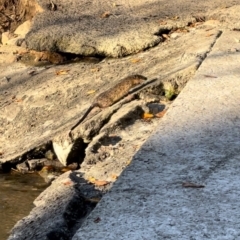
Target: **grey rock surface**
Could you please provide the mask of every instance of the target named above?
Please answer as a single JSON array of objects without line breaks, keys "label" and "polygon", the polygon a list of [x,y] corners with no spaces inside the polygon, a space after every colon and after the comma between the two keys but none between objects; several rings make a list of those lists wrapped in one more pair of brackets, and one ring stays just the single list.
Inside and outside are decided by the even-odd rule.
[{"label": "grey rock surface", "polygon": [[[196,29],[189,33],[174,41],[170,47],[170,41],[166,46],[162,45],[143,53],[139,53],[136,57],[142,62],[142,58],[150,62],[147,66],[146,63],[139,63],[137,67],[142,74],[146,76],[150,76],[150,79],[157,76],[158,80],[155,84],[160,88],[160,82],[173,82],[181,89],[192,76],[195,72],[210,50],[220,33],[217,29],[211,29],[209,37],[206,31],[209,27],[206,25],[204,29],[196,30]],[[106,120],[110,121],[117,114],[117,110],[120,109],[121,102],[101,111],[92,118],[74,129],[73,134],[75,140],[82,138],[89,142],[95,136],[99,133],[101,129],[107,121]],[[63,164],[66,164],[70,154],[76,150],[71,141],[66,133],[62,133],[53,138],[53,144],[56,154]],[[154,69],[155,74],[148,74],[151,68]],[[127,58],[120,60],[126,63],[130,60]],[[177,46],[182,45],[181,49],[177,48]],[[160,69],[164,69],[161,73],[159,76]],[[146,69],[141,69],[139,64]],[[118,60],[118,66],[120,64]]]},{"label": "grey rock surface", "polygon": [[[240,38],[240,33],[235,31],[224,31],[205,60],[200,67],[195,76],[187,85],[169,109],[156,130],[135,156],[131,164],[123,173],[108,194],[103,197],[101,201],[87,219],[73,238],[74,240],[87,239],[183,239],[239,239],[240,235],[239,224],[239,210],[240,204],[238,200],[240,191],[239,183],[240,157],[240,90],[239,80],[240,74],[239,67],[240,59],[238,51],[240,44],[234,40]],[[185,188],[183,183],[192,183],[204,185],[204,188]],[[102,219],[97,223],[93,222],[97,218]]]},{"label": "grey rock surface", "polygon": [[[58,134],[64,136],[60,138],[68,144],[67,134],[72,126],[76,123],[85,110],[91,103],[96,94],[103,92],[121,79],[129,75],[136,73],[146,76],[150,79],[157,78],[162,81],[176,82],[181,90],[186,83],[193,75],[218,37],[219,33],[217,29],[206,31],[209,27],[206,25],[201,29],[191,28],[189,33],[185,33],[178,39],[165,42],[152,49],[121,59],[105,59],[99,63],[91,62],[91,59],[84,59],[81,62],[64,66],[37,67],[25,66],[19,63],[15,63],[11,65],[2,65],[0,78],[9,77],[11,81],[1,80],[0,84],[0,102],[2,111],[0,117],[0,141],[1,143],[0,150],[3,154],[0,157],[0,161],[3,163],[7,161],[19,161],[18,157],[30,150],[54,138],[58,139]],[[71,70],[65,75],[56,75],[56,71],[64,69]],[[80,136],[78,128],[75,132],[76,137]],[[108,108],[101,113],[107,115]],[[95,93],[89,94],[93,89]],[[34,70],[34,75],[30,74]]]},{"label": "grey rock surface", "polygon": [[[112,239],[117,237],[121,239],[155,239],[167,237],[171,239],[187,239],[192,236],[196,239],[238,239],[238,198],[239,122],[239,89],[238,85],[239,71],[239,33],[235,31],[226,31],[224,24],[218,21],[212,20],[189,28],[189,32],[180,32],[177,38],[171,38],[156,47],[122,59],[105,59],[100,62],[82,62],[65,66],[31,67],[17,63],[10,65],[1,65],[0,84],[0,102],[2,111],[0,117],[0,159],[2,164],[8,161],[19,161],[19,156],[49,140],[64,142],[69,146],[66,133],[91,103],[94,94],[102,92],[127,75],[136,73],[144,75],[151,79],[156,77],[159,81],[176,82],[180,89],[184,89],[163,119],[155,119],[149,124],[137,119],[134,124],[122,129],[114,129],[114,125],[124,114],[124,110],[128,109],[134,102],[127,105],[114,115],[104,127],[93,138],[87,150],[88,154],[80,170],[74,173],[86,178],[93,177],[113,182],[113,177],[105,173],[115,169],[117,177],[129,163],[135,153],[139,150],[130,166],[123,174],[118,181],[79,230],[73,239]],[[62,214],[67,208],[70,218],[76,206],[71,204],[72,196],[79,193],[71,184],[72,179],[61,183],[61,179],[68,178],[68,172],[41,195],[45,201],[35,201],[36,207],[26,219],[19,222],[13,230],[10,238],[21,239],[25,230],[33,240],[38,233],[43,239],[47,236],[39,232],[39,224],[48,229],[48,221],[43,223],[46,219],[51,220],[50,236],[70,238],[72,231]],[[206,185],[203,189],[186,189],[182,187],[183,181]],[[224,14],[232,20],[230,30],[238,25],[238,18],[233,17],[225,10]],[[74,131],[75,140],[80,138],[84,130],[82,125]],[[104,156],[106,150],[112,154],[96,164],[90,164],[98,158]],[[91,147],[95,147],[99,141],[101,145],[97,154],[91,153]],[[68,74],[57,76],[55,72],[64,69],[70,70]],[[116,145],[116,133],[124,140]],[[141,149],[141,144],[146,140],[152,131],[152,136]],[[60,233],[54,230],[60,225],[65,232]],[[202,65],[194,79],[190,80],[200,65]],[[233,14],[237,14],[232,7],[228,9]],[[181,5],[191,9],[190,5]],[[78,218],[73,214],[74,222]],[[159,129],[154,133],[157,124]],[[107,114],[109,110],[99,114]],[[34,76],[28,73],[34,71]],[[59,201],[53,201],[58,197]]]},{"label": "grey rock surface", "polygon": [[[198,18],[205,19],[207,11],[215,9],[229,7],[237,3],[233,0],[229,1],[216,0],[218,1],[199,1],[183,0],[174,2],[166,0],[162,1],[150,0],[146,2],[139,0],[120,0],[116,2],[100,1],[93,1],[83,0],[79,1],[75,0],[68,1],[64,0],[59,0],[53,1],[56,7],[56,11],[51,11],[48,0],[38,0],[39,4],[45,11],[36,16],[34,22],[32,29],[26,38],[27,47],[40,51],[55,51],[79,54],[87,56],[98,55],[104,56],[119,57],[129,55],[154,46],[163,40],[160,33],[167,29],[171,29],[176,26],[182,27]],[[172,19],[172,26],[164,24],[160,24],[167,19]]]},{"label": "grey rock surface", "polygon": [[240,5],[235,5],[237,6],[229,7],[224,7],[220,9],[215,9],[215,10],[210,12],[208,16],[208,18],[213,20],[218,20],[221,25],[228,29],[233,30],[239,30],[240,28],[240,24],[238,20],[240,16]]}]

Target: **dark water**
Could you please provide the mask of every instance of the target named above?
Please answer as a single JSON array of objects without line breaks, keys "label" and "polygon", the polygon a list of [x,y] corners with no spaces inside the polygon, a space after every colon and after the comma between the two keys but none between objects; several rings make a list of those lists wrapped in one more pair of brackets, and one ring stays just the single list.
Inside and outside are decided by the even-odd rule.
[{"label": "dark water", "polygon": [[47,187],[43,179],[39,175],[35,174],[26,174],[24,175],[16,173],[10,174],[0,174],[0,240],[6,240],[12,227],[16,224],[18,220],[28,215],[28,214],[34,206],[33,203],[34,199]]}]

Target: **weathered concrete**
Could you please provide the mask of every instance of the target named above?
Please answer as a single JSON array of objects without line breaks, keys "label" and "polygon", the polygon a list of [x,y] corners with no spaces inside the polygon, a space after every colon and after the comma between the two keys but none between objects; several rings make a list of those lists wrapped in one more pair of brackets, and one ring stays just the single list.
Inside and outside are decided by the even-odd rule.
[{"label": "weathered concrete", "polygon": [[[81,54],[88,56],[97,55],[119,57],[129,55],[154,46],[163,40],[160,34],[164,29],[171,29],[175,26],[182,27],[198,18],[203,19],[207,18],[207,11],[219,8],[223,8],[233,6],[237,2],[233,0],[229,1],[218,0],[214,1],[180,0],[176,2],[165,0],[161,1],[153,0],[146,1],[136,0],[120,0],[116,2],[102,1],[95,0],[90,2],[86,0],[57,0],[52,2],[55,4],[55,11],[48,0],[38,0],[39,4],[45,11],[36,16],[32,30],[26,37],[27,45],[30,49],[41,51],[47,50]],[[166,24],[166,19],[172,19],[172,25]]]},{"label": "weathered concrete", "polygon": [[[180,33],[180,37],[176,40],[172,39],[148,51],[139,53],[133,56],[127,57],[123,59],[106,59],[98,63],[94,62],[88,62],[84,61],[66,66],[35,67],[25,66],[19,63],[15,63],[11,65],[2,65],[0,88],[0,105],[2,110],[0,117],[0,140],[1,144],[0,149],[2,153],[0,156],[0,161],[5,162],[11,160],[18,161],[17,157],[30,150],[52,139],[62,133],[64,142],[70,128],[74,125],[85,110],[91,103],[95,95],[104,91],[121,79],[131,74],[137,73],[148,77],[148,79],[158,78],[162,81],[169,81],[176,82],[179,88],[183,88],[185,84],[194,74],[196,70],[219,35],[219,31],[215,29],[208,31],[208,26],[204,26],[203,29],[189,28],[190,32],[184,33]],[[56,71],[62,70],[66,69],[71,70],[65,75],[56,75]],[[102,115],[113,110],[111,108],[102,111]],[[78,127],[74,133],[78,137],[80,132]],[[91,94],[88,92],[93,90],[96,92]],[[85,129],[89,128],[86,121]],[[85,134],[86,139],[89,134]],[[85,133],[90,132],[85,130]]]},{"label": "weathered concrete", "polygon": [[[206,54],[211,48],[220,33],[218,30],[212,29],[209,34],[207,25],[205,28],[200,30],[194,30],[188,34],[184,35],[180,39],[175,40],[174,45],[171,45],[167,44],[166,49],[163,49],[164,46],[159,46],[147,52],[141,53],[138,54],[137,59],[142,57],[147,60],[149,64],[144,63],[141,67],[145,68],[143,75],[146,76],[157,77],[156,85],[161,93],[161,84],[158,82],[171,81],[176,83],[181,90],[185,84],[193,75],[198,67],[206,56]],[[114,118],[114,113],[122,106],[121,102],[97,114],[92,118],[78,126],[73,132],[75,141],[80,137],[89,142],[92,138],[96,136],[101,129],[106,123],[106,119]],[[68,136],[66,132],[55,137],[54,136],[53,143],[55,152],[63,164],[66,164],[70,154],[77,150]],[[148,73],[151,68],[155,70],[156,75],[148,74]],[[181,49],[175,47],[181,45]],[[130,60],[125,59],[121,61],[129,61]],[[144,105],[143,103],[138,105],[142,105],[142,109]],[[89,148],[94,147],[90,144]],[[87,157],[92,158],[89,154]],[[86,163],[88,160],[84,159]],[[138,69],[142,72],[144,71]]]},{"label": "weathered concrete", "polygon": [[240,14],[240,5],[236,5],[238,6],[228,7],[224,7],[220,9],[216,9],[213,11],[209,12],[208,17],[208,19],[216,20],[220,21],[220,24],[225,28],[233,30],[239,30],[240,28],[240,24],[239,20]]},{"label": "weathered concrete", "polygon": [[[4,114],[0,116],[7,119],[3,126],[3,145],[4,149],[1,161],[7,161],[31,148],[36,146],[51,138],[58,132],[65,133],[78,118],[89,104],[92,97],[87,95],[87,91],[98,89],[96,85],[105,89],[104,83],[113,84],[110,77],[116,75],[120,79],[134,69],[138,73],[146,75],[151,79],[158,76],[160,81],[165,81],[175,82],[181,89],[193,75],[220,34],[218,30],[212,29],[209,36],[208,25],[198,29],[192,28],[189,33],[181,33],[178,39],[170,40],[163,45],[137,55],[120,60],[108,59],[96,65],[83,63],[68,65],[71,70],[70,75],[56,76],[54,71],[64,68],[60,66],[48,69],[23,66],[18,64],[7,67],[2,74],[10,77],[9,86],[7,80],[3,83],[2,90],[7,92],[3,102]],[[132,124],[120,124],[118,129],[114,125],[130,113],[138,112],[138,106],[142,100],[140,101],[133,101],[126,105],[112,117],[106,125],[101,129],[99,134],[88,148],[89,156],[79,172],[86,179],[93,177],[99,180],[107,180],[111,185],[121,173],[122,169],[128,165],[133,155],[157,125],[160,119],[155,119],[150,123],[139,120]],[[34,238],[43,239],[48,236],[69,236],[74,232],[71,226],[67,224],[64,213],[69,209],[73,212],[72,204],[82,191],[81,185],[78,192],[73,186],[68,187],[68,180],[65,186],[60,180],[67,176],[64,175],[54,183],[52,187],[47,190],[42,194],[48,198],[40,207],[36,201],[37,206],[26,218],[15,226],[10,238],[20,239],[26,237],[25,233]],[[98,155],[91,151],[91,146],[95,147],[96,141],[103,145],[98,150]],[[93,74],[96,81],[89,81],[93,78],[88,73],[97,67],[101,69]],[[41,223],[42,229],[50,224],[51,228],[42,233],[38,230]],[[111,150],[111,155],[103,158],[104,152]],[[64,231],[59,232],[54,230],[60,226]],[[36,71],[35,75],[28,75],[28,71]],[[82,126],[74,132],[77,137]],[[110,109],[101,112],[105,115]],[[40,112],[31,112],[33,108]],[[128,143],[134,141],[134,146]],[[96,161],[98,157],[103,161]],[[74,117],[78,110],[79,115]],[[182,49],[175,47],[181,45]],[[13,92],[16,96],[12,99]],[[55,218],[50,218],[51,213]],[[80,80],[82,85],[78,87]],[[99,79],[106,79],[100,82]],[[105,77],[109,77],[108,82]],[[54,200],[59,197],[59,201]]]},{"label": "weathered concrete", "polygon": [[[225,239],[231,239],[230,233],[235,231],[237,236],[237,227],[233,222],[236,215],[224,201],[228,201],[237,209],[238,203],[231,200],[239,196],[231,189],[238,190],[238,166],[234,161],[235,153],[239,155],[239,108],[238,67],[231,62],[238,61],[239,41],[240,37],[237,32],[224,32],[220,40],[216,45],[197,75],[185,88],[163,121],[153,120],[153,124],[139,120],[123,129],[115,129],[115,124],[139,103],[133,101],[117,112],[99,132],[87,149],[88,155],[80,171],[76,172],[76,183],[82,184],[77,176],[82,170],[84,178],[93,177],[111,182],[131,160],[132,156],[153,130],[156,125],[160,124],[159,129],[138,153],[132,164],[121,177],[110,193],[106,196],[75,238],[84,239],[112,239],[118,237],[123,239],[168,237],[174,239],[186,239],[192,236],[198,239],[206,238],[217,239],[214,234],[221,234],[221,230],[228,233]],[[1,106],[4,113],[0,116],[1,146],[1,161],[5,162],[14,158],[61,133],[67,132],[90,104],[93,97],[91,91],[101,92],[123,77],[135,73],[146,75],[150,79],[157,77],[161,81],[165,80],[175,82],[181,87],[193,76],[220,35],[215,23],[211,22],[192,28],[187,28],[190,32],[171,33],[170,40],[150,50],[122,59],[106,59],[100,63],[81,63],[68,65],[66,69],[70,69],[69,75],[56,76],[55,71],[66,67],[60,66],[48,68],[23,67],[20,63],[3,68],[1,82]],[[61,182],[61,178],[41,196],[46,194],[47,200],[40,205],[36,202],[37,208],[23,221],[16,225],[11,236],[22,236],[23,229],[29,229],[25,232],[35,239],[34,234],[39,233],[39,224],[44,223],[46,229],[51,221],[51,232],[40,233],[41,237],[68,237],[72,234],[71,227],[62,214],[67,209],[67,221],[76,206],[71,197],[82,190],[76,191],[70,180]],[[180,183],[189,181],[206,185],[205,189],[183,189]],[[77,139],[85,131],[82,125],[74,133]],[[226,220],[232,228],[219,224],[220,230],[215,227],[217,220],[221,223]],[[91,152],[91,147],[95,147],[97,143],[101,145],[97,152]],[[112,150],[112,155],[105,157],[104,149]],[[226,215],[218,214],[222,209],[228,209]],[[110,176],[114,165],[117,174]],[[62,226],[62,232],[53,230]],[[54,219],[50,218],[48,212],[54,214]],[[74,214],[71,223],[78,218]],[[99,157],[102,162],[93,162]],[[61,201],[51,201],[59,197]],[[217,218],[212,218],[211,214],[215,214]],[[57,206],[62,206],[58,213]],[[68,174],[61,176],[66,179]],[[175,208],[181,205],[181,210]],[[222,169],[229,166],[228,170]],[[69,185],[71,189],[65,188]],[[116,208],[115,212],[111,207]],[[199,235],[204,232],[204,236]]]},{"label": "weathered concrete", "polygon": [[[240,33],[235,31],[224,31],[214,46],[211,52],[200,67],[195,77],[190,81],[170,108],[155,132],[138,152],[131,164],[124,172],[107,195],[106,194],[73,238],[74,240],[87,239],[210,239],[240,239],[239,211],[240,205],[238,200],[240,191],[239,181],[240,161],[240,72],[239,68],[240,60],[240,43],[235,40],[240,38]],[[191,182],[197,184],[202,184],[206,187],[199,189],[182,187],[183,182]]]}]

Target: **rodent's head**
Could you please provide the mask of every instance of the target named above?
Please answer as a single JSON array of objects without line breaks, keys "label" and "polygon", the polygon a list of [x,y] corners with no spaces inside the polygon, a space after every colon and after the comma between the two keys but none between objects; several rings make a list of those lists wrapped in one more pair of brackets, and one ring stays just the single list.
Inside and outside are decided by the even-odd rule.
[{"label": "rodent's head", "polygon": [[142,82],[147,80],[147,78],[141,75],[134,75],[133,77],[134,81],[134,85],[135,83],[136,85],[140,83],[142,83]]}]

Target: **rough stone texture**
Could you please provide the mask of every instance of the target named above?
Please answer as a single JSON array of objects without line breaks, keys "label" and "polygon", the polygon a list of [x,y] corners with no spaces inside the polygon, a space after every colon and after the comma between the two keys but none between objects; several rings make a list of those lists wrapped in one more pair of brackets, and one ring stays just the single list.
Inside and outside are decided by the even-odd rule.
[{"label": "rough stone texture", "polygon": [[17,164],[17,166],[16,167],[19,172],[23,173],[23,174],[28,172],[29,169],[26,163],[25,162],[23,163]]},{"label": "rough stone texture", "polygon": [[4,45],[6,45],[10,38],[10,33],[8,32],[4,32],[3,34],[2,32],[1,43]]},{"label": "rough stone texture", "polygon": [[226,28],[233,30],[240,30],[240,24],[239,20],[240,16],[240,5],[236,5],[238,6],[228,7],[212,11],[213,12],[209,13],[208,18],[214,20],[219,20],[222,26],[223,26]]},{"label": "rough stone texture", "polygon": [[[78,162],[82,163],[84,158],[85,160],[85,156],[79,154],[80,152],[85,150],[82,139],[87,136],[88,141],[92,140],[93,137],[97,135],[111,117],[115,113],[119,110],[122,105],[120,101],[120,104],[115,105],[114,107],[110,107],[108,111],[98,114],[95,116],[82,126],[79,126],[81,133],[81,138],[75,138],[74,142],[70,141],[69,137],[66,133],[64,134],[60,134],[60,136],[56,136],[53,140],[53,144],[54,150],[60,162],[66,166],[73,162]],[[141,103],[136,102],[135,104],[131,104],[127,107],[127,111],[122,111],[122,107],[120,112],[125,112],[123,113],[133,119],[140,118],[143,112],[142,108]],[[117,125],[117,121],[121,121],[123,119],[127,116],[122,116],[114,120],[116,121],[113,123]],[[135,117],[131,117],[132,112],[138,112]],[[93,146],[90,144],[90,148]]]},{"label": "rough stone texture", "polygon": [[9,45],[21,46],[23,42],[25,39],[26,34],[28,33],[31,27],[32,23],[32,21],[28,20],[18,26],[16,30],[15,29],[14,34],[9,32],[10,31],[4,32],[2,34],[1,43],[4,45]]},{"label": "rough stone texture", "polygon": [[27,20],[31,19],[35,16],[37,12],[41,12],[42,11],[41,7],[37,4],[35,0],[20,0],[14,1],[4,0],[0,0],[1,11],[0,20],[0,37],[2,33],[7,31],[14,32],[18,26]]},{"label": "rough stone texture", "polygon": [[[214,229],[216,221],[231,223],[216,230],[216,235],[224,231],[227,239],[236,239],[239,227],[235,227],[238,222],[237,216],[234,222],[230,222],[239,207],[234,189],[238,189],[238,166],[235,161],[229,161],[229,169],[224,169],[227,160],[239,153],[239,91],[237,83],[238,79],[233,77],[238,74],[238,66],[231,65],[232,57],[238,61],[238,34],[226,33],[223,37],[229,36],[224,43],[225,49],[211,54],[195,79],[191,81],[162,121],[153,121],[153,127],[160,123],[159,129],[138,153],[133,162],[110,193],[105,198],[75,238],[86,239],[112,239],[117,237],[121,239],[133,239],[167,237],[174,239],[187,239],[198,231],[206,235],[194,238],[199,239],[207,238],[216,239]],[[69,130],[82,114],[94,97],[86,91],[96,90],[100,93],[125,76],[135,73],[146,75],[149,79],[157,77],[161,80],[176,81],[182,88],[194,74],[197,68],[202,62],[220,34],[215,28],[216,22],[215,24],[203,25],[190,29],[190,33],[182,33],[179,38],[169,40],[156,48],[122,59],[106,59],[99,64],[83,62],[66,66],[70,71],[68,75],[56,76],[54,71],[64,69],[65,65],[48,68],[23,67],[20,63],[9,66],[3,65],[0,80],[2,113],[0,119],[1,162],[11,160],[32,148],[52,138],[57,134]],[[106,177],[107,166],[117,165],[117,170],[129,164],[130,159],[140,146],[133,146],[134,139],[127,136],[140,132],[141,142],[147,138],[154,129],[147,122],[136,121],[134,125],[121,130],[120,135],[127,147],[122,149],[121,142],[117,145],[119,138],[115,137],[111,121],[102,129],[100,135],[93,139],[96,146],[99,139],[101,146],[98,153],[101,158],[101,151],[112,149],[113,156],[104,160],[96,168],[87,161],[83,164],[83,168],[90,168],[89,176]],[[182,181],[190,181],[206,185],[206,189],[182,189],[181,185]],[[40,217],[34,224],[33,231],[38,231],[42,216],[48,218],[47,212],[43,211],[38,216],[34,210],[28,219]],[[21,221],[16,227],[11,237],[25,231],[28,225]],[[49,200],[51,205],[45,210],[55,212],[56,206]],[[55,199],[50,193],[59,185],[49,189],[49,199]],[[218,72],[210,65],[216,61]],[[59,232],[53,231],[54,236],[59,239]],[[175,207],[181,203],[186,204],[180,209]],[[202,220],[195,220],[195,216],[203,216]],[[65,226],[62,216],[59,225]],[[113,206],[117,211],[109,210],[108,206]],[[66,196],[65,189],[59,196]],[[67,196],[65,206],[71,199]],[[117,176],[108,176],[110,181]],[[209,215],[216,213],[216,219]],[[223,201],[232,203],[231,207]],[[174,216],[180,216],[177,222]],[[133,230],[139,230],[139,236]],[[92,222],[99,218],[99,223]],[[116,226],[117,232],[111,231]],[[227,210],[226,216],[221,213]],[[113,118],[120,114],[120,110]],[[229,236],[235,232],[236,236]],[[106,130],[111,135],[106,135]],[[219,214],[215,210],[219,208]],[[92,238],[87,234],[93,234]],[[218,239],[224,239],[223,235]],[[147,233],[142,231],[148,229]],[[219,60],[223,58],[223,63]]]},{"label": "rough stone texture", "polygon": [[[172,105],[155,132],[147,141],[134,158],[131,165],[126,169],[110,191],[101,201],[87,219],[72,240],[89,239],[185,239],[238,239],[240,235],[239,214],[240,202],[239,204],[240,138],[240,86],[239,81],[240,73],[239,69],[240,57],[238,53],[240,46],[235,40],[240,38],[240,32],[224,31],[205,60],[200,67],[196,75],[187,85]],[[202,184],[206,187],[199,189],[182,187],[183,182],[191,182],[197,184]],[[93,222],[97,218],[102,219],[97,223]]]},{"label": "rough stone texture", "polygon": [[[212,9],[232,6],[237,1],[226,1],[218,0],[213,2],[185,0],[178,1],[173,4],[167,0],[162,1],[150,0],[143,2],[140,0],[120,0],[117,2],[100,1],[96,0],[90,2],[86,0],[77,1],[75,0],[68,1],[64,0],[57,0],[53,2],[56,6],[56,11],[50,11],[49,0],[39,0],[39,4],[45,11],[35,17],[32,31],[26,36],[28,48],[40,51],[56,51],[81,54],[86,56],[97,55],[117,57],[125,56],[156,45],[163,40],[159,35],[163,29],[169,29],[169,25],[161,25],[161,21],[168,19],[173,19],[172,25],[177,26],[184,26],[189,22],[193,21],[197,15],[204,16],[208,10]],[[110,15],[107,17],[103,16]]]},{"label": "rough stone texture", "polygon": [[86,216],[91,209],[91,204],[87,203],[85,197],[90,198],[97,195],[97,191],[94,191],[92,187],[86,184],[86,182],[79,178],[77,174],[71,172],[67,172],[54,181],[50,187],[39,195],[37,199],[34,201],[35,207],[28,216],[19,221],[12,230],[8,239],[14,239],[18,240],[29,239],[43,240],[62,239],[70,239],[73,233],[75,228],[80,226],[81,222],[81,218]]},{"label": "rough stone texture", "polygon": [[[1,53],[0,58],[0,68],[3,72],[5,68],[6,70],[6,65],[13,64],[15,64],[17,60],[18,56],[17,57],[16,51],[20,50],[22,48],[15,46],[17,45],[12,46],[6,45],[0,45],[0,49]],[[1,75],[0,79],[0,89],[2,85],[7,84],[9,83],[10,77],[9,77],[5,75]]]},{"label": "rough stone texture", "polygon": [[[160,37],[154,34],[159,32],[158,22],[149,22],[146,18],[145,20],[133,10],[131,4],[123,2],[119,2],[117,6],[112,6],[108,3],[95,1],[91,2],[85,1],[56,1],[57,11],[46,11],[36,17],[34,23],[32,31],[27,36],[27,45],[30,49],[34,49],[40,51],[46,50],[53,51],[67,52],[85,55],[97,55],[119,57],[138,52],[140,50],[155,46],[161,41]],[[113,14],[106,18],[101,17],[107,10]],[[47,1],[39,1],[43,8]],[[141,29],[135,25],[142,25]],[[62,25],[64,22],[64,32]],[[126,37],[126,32],[128,36]]]},{"label": "rough stone texture", "polygon": [[[169,59],[169,55],[172,50],[165,52],[161,50],[161,59],[167,64],[169,68],[166,68],[168,72],[166,75],[159,77],[159,81],[174,81],[178,84],[180,88],[183,86],[185,81],[190,78],[201,62],[205,58],[206,54],[210,49],[213,42],[219,34],[219,32],[215,30],[210,31],[210,36],[215,36],[213,40],[208,39],[208,34],[205,29],[200,31],[194,32],[191,33],[196,37],[194,41],[194,45],[191,45],[189,40],[187,43],[187,45],[183,52],[173,52],[174,57]],[[106,120],[114,117],[114,113],[121,107],[121,101],[120,103],[101,111],[100,113],[95,115],[92,119],[80,125],[73,131],[74,139],[78,139],[80,137],[89,141],[95,136],[96,136],[102,127],[106,124]],[[76,147],[73,147],[72,143],[69,139],[68,135],[66,133],[58,135],[53,139],[53,143],[56,154],[63,164],[66,164],[67,160],[72,152],[78,150]],[[151,59],[152,63],[159,61],[155,58],[158,53],[156,52],[160,49],[156,48],[143,54],[145,59]],[[179,65],[179,61],[184,62],[184,67],[183,65]],[[146,73],[143,74],[147,76],[148,69],[146,69]],[[170,66],[173,60],[175,64]],[[180,40],[185,41],[183,38]],[[202,40],[200,43],[200,39]],[[166,58],[168,58],[168,62]]]},{"label": "rough stone texture", "polygon": [[29,21],[26,21],[17,27],[17,28],[14,32],[14,34],[16,34],[22,37],[26,37],[25,36],[30,30],[32,25],[32,21],[28,20]]},{"label": "rough stone texture", "polygon": [[24,40],[25,39],[21,37],[18,37],[10,39],[7,43],[7,45],[14,46],[21,46]]},{"label": "rough stone texture", "polygon": [[[155,118],[145,120],[140,117],[140,113],[144,110],[140,103],[144,101],[134,101],[128,106],[123,107],[101,130],[99,134],[95,137],[93,139],[86,149],[86,156],[79,171],[84,174],[84,179],[89,179],[92,177],[99,180],[103,180],[113,182],[120,176],[124,168],[129,165],[135,152],[137,152],[148,137],[154,131],[158,124],[162,124],[160,120]],[[168,108],[168,104],[156,104],[161,110]],[[149,112],[145,107],[144,111]]]},{"label": "rough stone texture", "polygon": [[[207,26],[200,30],[192,28],[190,32],[185,34],[176,40],[171,40],[148,51],[139,53],[133,56],[122,59],[106,59],[98,63],[82,61],[78,63],[65,66],[56,66],[48,68],[44,67],[36,67],[24,66],[19,63],[7,66],[3,66],[0,76],[1,81],[0,84],[0,104],[2,111],[0,117],[0,151],[4,154],[0,156],[0,161],[3,162],[11,160],[18,161],[17,157],[51,139],[59,133],[64,133],[66,137],[68,132],[85,110],[91,103],[95,95],[104,91],[121,79],[131,74],[137,73],[148,77],[148,79],[158,78],[164,81],[175,81],[181,89],[192,76],[201,63],[219,34],[218,30],[214,29],[206,32]],[[70,69],[69,74],[56,76],[56,72],[63,69]],[[91,94],[87,92],[95,90],[95,93]],[[6,82],[5,77],[11,79]]]}]

